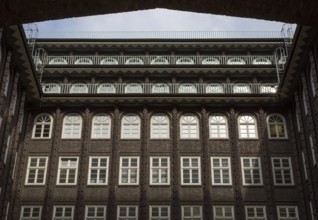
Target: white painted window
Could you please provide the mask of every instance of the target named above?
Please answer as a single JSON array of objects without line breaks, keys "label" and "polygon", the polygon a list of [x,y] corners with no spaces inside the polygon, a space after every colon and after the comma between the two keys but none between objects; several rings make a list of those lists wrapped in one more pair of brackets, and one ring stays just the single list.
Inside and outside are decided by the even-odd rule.
[{"label": "white painted window", "polygon": [[170,220],[170,206],[150,206],[150,220]]},{"label": "white painted window", "polygon": [[311,219],[314,220],[315,220],[315,216],[313,206],[311,200],[309,203],[311,215]]},{"label": "white painted window", "polygon": [[202,206],[182,206],[182,220],[201,220],[203,219],[202,212]]},{"label": "white painted window", "polygon": [[85,220],[106,220],[106,206],[94,206],[88,205],[90,206],[86,206],[86,209]]},{"label": "white painted window", "polygon": [[138,220],[138,207],[136,206],[118,206],[117,215],[117,220]]},{"label": "white painted window", "polygon": [[231,169],[230,158],[228,157],[211,157],[211,163],[212,181],[212,185],[230,185],[232,184],[231,173]]},{"label": "white painted window", "polygon": [[185,115],[180,117],[180,138],[183,139],[198,139],[199,137],[199,122],[197,117],[193,115]]},{"label": "white painted window", "polygon": [[192,94],[197,93],[197,89],[195,85],[191,83],[183,83],[185,84],[181,84],[178,89],[178,93],[188,93]]},{"label": "white painted window", "polygon": [[316,159],[315,146],[313,142],[313,139],[311,134],[309,137],[310,146],[312,154],[313,164],[316,165]]},{"label": "white painted window", "polygon": [[63,127],[62,138],[67,139],[67,138],[74,139],[79,139],[81,138],[82,122],[82,117],[78,114],[72,113],[74,114],[69,114],[64,117],[63,123]]},{"label": "white painted window", "polygon": [[227,139],[228,137],[228,124],[227,119],[225,116],[221,115],[213,115],[209,117],[210,138],[213,139]]},{"label": "white painted window", "polygon": [[270,139],[282,139],[287,138],[287,132],[285,118],[282,116],[278,114],[271,114],[271,115],[267,117],[267,121],[268,135]]},{"label": "white painted window", "polygon": [[261,185],[263,184],[262,177],[261,162],[259,157],[241,157],[242,177],[243,181],[243,185]]},{"label": "white painted window", "polygon": [[40,114],[35,118],[33,128],[33,133],[32,137],[34,138],[45,139],[51,138],[52,129],[53,125],[53,118],[51,115],[44,113],[42,114]]},{"label": "white painted window", "polygon": [[265,220],[267,219],[266,214],[266,210],[265,206],[246,206],[245,209],[246,220]]},{"label": "white painted window", "polygon": [[61,93],[61,88],[59,84],[55,83],[50,83],[48,84],[44,84],[42,85],[42,89],[43,93],[50,93],[54,94],[58,93],[57,94]]},{"label": "white painted window", "polygon": [[228,59],[227,64],[230,65],[244,65],[247,63],[241,58],[237,57],[233,57],[233,58]]},{"label": "white painted window", "polygon": [[121,139],[140,139],[140,128],[141,124],[139,116],[138,116],[134,114],[127,114],[129,115],[125,115],[122,119],[121,134]]},{"label": "white painted window", "polygon": [[114,85],[110,83],[102,83],[104,84],[100,84],[97,89],[97,93],[104,94],[112,94],[116,93],[116,90]]},{"label": "white painted window", "polygon": [[119,184],[122,185],[138,185],[139,183],[139,157],[120,157],[120,169]]},{"label": "white painted window", "polygon": [[153,59],[152,59],[150,63],[152,65],[168,65],[169,63],[169,62],[166,58],[162,57],[157,57]]},{"label": "white painted window", "polygon": [[182,176],[181,183],[183,185],[199,185],[201,184],[200,167],[200,157],[181,157],[181,178]]},{"label": "white painted window", "polygon": [[316,88],[315,84],[316,80],[315,82],[315,77],[316,73],[315,66],[313,63],[311,63],[310,68],[310,80],[312,92],[314,97],[316,96]]},{"label": "white painted window", "polygon": [[243,116],[239,116],[238,120],[239,124],[239,138],[242,139],[256,139],[258,138],[257,127],[256,119],[252,116],[248,115],[241,115]]},{"label": "white painted window", "polygon": [[54,206],[53,220],[73,220],[74,214],[74,206]]},{"label": "white painted window", "polygon": [[245,84],[235,84],[233,87],[233,93],[251,93],[251,89],[249,85]]},{"label": "white painted window", "polygon": [[220,61],[216,58],[212,57],[210,57],[203,59],[202,62],[203,65],[220,65]]},{"label": "white painted window", "polygon": [[77,59],[74,63],[76,65],[92,65],[93,63],[93,61],[91,59],[87,58],[81,58]]},{"label": "white painted window", "polygon": [[170,162],[170,158],[168,157],[150,157],[150,184],[153,185],[169,185],[170,183],[170,172],[169,168]]},{"label": "white painted window", "polygon": [[93,117],[92,124],[92,129],[91,138],[94,139],[110,139],[111,131],[111,118],[106,114],[98,114]]},{"label": "white painted window", "polygon": [[118,65],[118,60],[114,58],[106,58],[100,61],[101,66],[102,65]]},{"label": "white painted window", "polygon": [[141,84],[139,83],[128,83],[130,84],[126,84],[125,89],[125,93],[128,94],[134,94],[134,93],[138,94],[143,93],[143,89]]},{"label": "white painted window", "polygon": [[275,157],[273,158],[272,159],[272,165],[274,181],[274,185],[294,185],[293,175],[291,161],[290,157]]},{"label": "white painted window", "polygon": [[59,165],[57,183],[59,185],[76,185],[77,181],[78,161],[78,157],[60,157],[59,160]]},{"label": "white painted window", "polygon": [[232,206],[213,206],[213,212],[214,220],[234,220],[234,207]]},{"label": "white painted window", "polygon": [[295,206],[278,206],[277,208],[278,216],[278,220],[299,220],[298,213],[298,208]]},{"label": "white painted window", "polygon": [[67,65],[68,63],[66,59],[62,58],[54,58],[49,61],[49,65]]},{"label": "white painted window", "polygon": [[304,152],[302,152],[302,157],[303,167],[304,171],[305,179],[308,180],[307,167],[306,163],[307,165],[307,163]]},{"label": "white painted window", "polygon": [[272,63],[269,59],[265,58],[264,58],[260,57],[262,58],[257,58],[252,61],[252,64],[255,65],[271,65]]},{"label": "white painted window", "polygon": [[170,125],[168,116],[167,116],[163,114],[156,114],[151,117],[151,129],[150,138],[153,139],[169,139],[169,133]]},{"label": "white painted window", "polygon": [[152,93],[159,93],[157,94],[166,93],[170,93],[170,89],[168,84],[164,83],[155,83],[157,84],[153,84],[152,87]]},{"label": "white painted window", "polygon": [[41,220],[41,216],[42,208],[41,206],[22,206],[21,211],[21,213],[20,220]]},{"label": "white painted window", "polygon": [[77,94],[88,93],[88,86],[86,84],[82,83],[77,83],[72,85],[71,86],[70,93],[73,94]]},{"label": "white painted window", "polygon": [[89,175],[88,181],[88,185],[107,185],[108,181],[108,173],[109,161],[109,157],[90,157],[89,160],[89,172],[88,177]]},{"label": "white painted window", "polygon": [[278,89],[277,85],[261,85],[260,88],[260,93],[268,93],[266,94],[271,93],[276,93],[277,91],[277,87]]},{"label": "white painted window", "polygon": [[303,88],[302,94],[302,98],[303,104],[305,115],[309,114],[308,113],[308,108],[306,99],[305,88]]},{"label": "white painted window", "polygon": [[6,148],[5,152],[4,159],[3,163],[6,164],[9,151],[11,140],[11,135],[9,135],[9,137],[7,139]]},{"label": "white painted window", "polygon": [[207,94],[224,93],[224,85],[218,83],[216,84],[208,84],[206,87],[206,92]]},{"label": "white painted window", "polygon": [[194,64],[194,60],[191,58],[183,57],[179,57],[181,58],[177,58],[176,64],[179,65],[192,65]]},{"label": "white painted window", "polygon": [[125,64],[128,65],[143,65],[144,63],[144,61],[142,59],[138,58],[130,58],[126,60]]}]

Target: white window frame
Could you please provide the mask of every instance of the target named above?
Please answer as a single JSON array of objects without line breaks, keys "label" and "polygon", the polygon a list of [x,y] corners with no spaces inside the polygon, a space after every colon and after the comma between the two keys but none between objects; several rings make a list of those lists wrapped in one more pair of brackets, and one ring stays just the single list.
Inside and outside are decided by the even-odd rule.
[{"label": "white window frame", "polygon": [[92,126],[91,135],[91,139],[110,139],[111,133],[111,117],[107,114],[96,114],[92,119]]},{"label": "white window frame", "polygon": [[[238,118],[238,123],[239,139],[258,139],[258,134],[257,121],[255,117],[251,115],[240,115]],[[242,129],[246,130],[246,137],[243,137],[242,134]],[[253,130],[253,126],[255,131],[255,136],[252,136],[253,133],[250,132],[250,130]],[[242,122],[241,119],[244,120],[241,118],[244,118],[245,122]],[[248,122],[250,121],[250,117],[254,122]],[[246,120],[248,119],[249,121]]]},{"label": "white window frame", "polygon": [[[274,113],[275,114],[270,114],[267,118],[267,124],[268,138],[271,139],[287,139],[288,137],[287,133],[287,129],[285,117],[280,114]],[[275,127],[275,133],[276,137],[272,137],[271,134],[271,125]],[[280,126],[282,126],[283,130],[283,136],[281,137],[278,136],[279,133],[278,128]],[[272,116],[276,121],[273,121],[275,122],[270,121]],[[282,122],[278,122],[277,120],[280,119],[282,120]]]},{"label": "white window frame", "polygon": [[315,146],[313,142],[312,133],[309,137],[309,141],[312,155],[313,164],[315,167],[316,163],[316,159]]},{"label": "white window frame", "polygon": [[[182,157],[180,158],[181,166],[181,185],[201,185],[201,162],[200,157]],[[198,171],[198,183],[194,183],[193,180],[193,171],[196,170]],[[184,174],[185,176],[184,171],[187,170],[189,171],[189,183],[185,183]],[[192,160],[197,160],[198,165],[197,167],[193,167],[192,164]],[[183,160],[189,160],[189,166],[185,167],[183,162],[185,161]]]},{"label": "white window frame", "polygon": [[199,134],[199,120],[197,116],[192,114],[188,114],[186,115],[182,115],[179,120],[180,120],[180,139],[199,139],[200,135]]},{"label": "white window frame", "polygon": [[154,94],[161,94],[170,93],[170,88],[168,84],[166,83],[157,83],[153,84],[151,88],[151,92]]},{"label": "white window frame", "polygon": [[[273,175],[274,185],[281,186],[287,186],[294,185],[294,180],[292,167],[291,158],[289,157],[273,157],[271,158],[272,164],[272,171]],[[291,183],[285,183],[286,181],[284,176],[285,176],[283,171],[286,171],[284,170],[288,170],[290,174],[291,179]],[[277,183],[276,175],[275,174],[275,170],[276,170],[280,171],[281,175],[281,176],[283,183]],[[290,167],[282,168],[282,160],[286,160],[287,159]],[[274,160],[279,160],[280,162],[280,167],[275,168],[274,165]]]},{"label": "white window frame", "polygon": [[[230,157],[211,157],[211,171],[212,185],[232,185],[232,178],[231,165],[231,161]],[[220,171],[220,183],[216,183],[215,180],[215,171],[218,170]],[[226,170],[228,171],[229,179],[229,183],[224,183],[224,171]],[[218,162],[220,166],[218,167],[214,167],[214,160],[218,160]],[[222,160],[227,160],[228,166],[223,166]]]},{"label": "white window frame", "polygon": [[[170,157],[150,157],[150,185],[170,185]],[[162,172],[163,170],[167,170],[167,181],[166,183],[162,182]],[[155,183],[153,180],[154,170],[157,170],[158,172],[158,183]],[[162,166],[162,161],[163,159],[167,160],[167,166]],[[153,163],[155,159],[158,160],[158,166],[154,166]]]},{"label": "white window frame", "polygon": [[[221,114],[214,114],[209,117],[209,129],[210,139],[228,139],[228,122],[227,117]],[[222,132],[224,131],[225,133]]]},{"label": "white window frame", "polygon": [[[261,164],[261,160],[260,157],[241,157],[241,162],[242,176],[243,184],[244,186],[255,185],[263,185],[262,168]],[[259,183],[255,183],[255,175],[254,171],[258,171],[259,173],[260,178],[260,182]],[[245,177],[245,172],[247,172],[251,177],[251,179],[252,183],[247,183]],[[253,164],[253,160],[257,160],[258,165],[259,165],[258,167],[254,167]],[[244,160],[248,160],[249,164],[249,167],[245,167],[244,164]]]},{"label": "white window frame", "polygon": [[[138,206],[132,206],[128,205],[130,206],[118,206],[117,209],[117,220],[138,220]],[[126,208],[126,213],[129,213],[129,209],[132,208],[136,209],[135,210],[135,216],[130,216],[126,214],[125,216],[120,216],[120,208]]]},{"label": "white window frame", "polygon": [[[170,206],[161,205],[159,206],[149,206],[150,220],[170,220]],[[153,216],[153,208],[159,209],[158,210],[158,214],[160,215],[156,216]],[[162,208],[166,208],[167,210],[167,212],[168,216],[163,216],[162,213]]]},{"label": "white window frame", "polygon": [[73,83],[75,84],[71,84],[69,93],[72,94],[87,94],[89,89],[88,90],[88,85],[84,83]]},{"label": "white window frame", "polygon": [[236,83],[238,84],[234,84],[233,87],[233,93],[236,94],[248,94],[252,93],[251,88],[252,87],[248,84],[244,83]]},{"label": "white window frame", "polygon": [[55,57],[57,58],[54,58],[49,61],[49,65],[68,65],[68,63],[66,59],[59,57]]},{"label": "white window frame", "polygon": [[[120,166],[119,181],[119,185],[139,185],[139,177],[140,157],[138,156],[132,156],[130,157],[120,157]],[[131,170],[132,170],[135,169],[136,171],[136,181],[135,183],[131,182],[131,178],[132,178],[131,174]],[[127,179],[127,183],[123,182],[123,170],[126,169],[127,169],[127,175],[128,175]],[[131,160],[133,159],[137,159],[137,166],[131,166]],[[128,159],[128,165],[127,167],[123,167],[123,159]]]},{"label": "white window frame", "polygon": [[[189,220],[196,219],[196,220],[200,218],[200,220],[202,220],[203,219],[202,206],[198,206],[198,205],[191,206],[187,205],[188,206],[181,206],[182,210],[182,220]],[[199,208],[200,215],[199,216],[195,216],[193,215],[194,213],[194,208]],[[191,212],[190,216],[185,216],[185,208],[190,208],[190,214]]]},{"label": "white window frame", "polygon": [[97,93],[100,94],[112,94],[116,93],[116,89],[114,85],[111,83],[103,83],[99,84],[99,85],[97,89]]},{"label": "white window frame", "polygon": [[[41,220],[42,208],[42,206],[22,206],[21,209],[20,220]],[[25,208],[26,209],[30,209],[30,216],[26,216],[26,217],[23,216]],[[39,209],[39,216],[33,216],[34,212],[34,209]]]},{"label": "white window frame", "polygon": [[[53,218],[51,219],[56,220],[73,220],[74,216],[74,206],[68,206],[56,205],[55,207],[54,205],[53,214]],[[56,211],[57,211],[56,209],[58,208],[62,208],[62,212],[63,216],[59,217],[60,216],[56,216]],[[71,208],[71,216],[65,216],[65,209],[67,208]]]},{"label": "white window frame", "polygon": [[[134,114],[126,114],[128,115],[124,115],[121,120],[121,139],[140,139],[141,121],[140,117],[138,115]],[[129,133],[125,133],[126,129],[128,132]],[[134,117],[135,117],[135,119],[131,118]]]},{"label": "white window frame", "polygon": [[[299,220],[298,209],[298,207],[296,206],[277,206],[277,208],[278,220]],[[294,209],[296,216],[297,217],[291,217],[290,214],[289,209]],[[285,210],[287,214],[287,216],[286,217],[282,216],[281,215],[280,209],[285,209]]]},{"label": "white window frame", "polygon": [[[106,206],[100,206],[90,205],[86,205],[85,208],[85,220],[106,220]],[[89,212],[87,211],[91,208],[94,208],[94,216],[88,216]],[[99,209],[102,208],[103,210],[103,216],[98,216],[97,214],[97,210]]]},{"label": "white window frame", "polygon": [[43,93],[56,94],[62,93],[61,92],[61,86],[57,83],[45,83],[47,84],[42,84],[42,89]]},{"label": "white window frame", "polygon": [[[33,139],[50,139],[52,134],[53,121],[53,117],[49,114],[45,113],[40,113],[42,114],[37,115],[34,120],[32,136]],[[49,133],[47,137],[44,137],[44,133],[46,126],[49,126]],[[36,131],[38,126],[40,127],[40,136],[34,136],[36,135]],[[42,120],[43,121],[38,121],[38,120]],[[49,119],[49,121],[46,120]],[[22,121],[21,123],[23,123]]]},{"label": "white window frame", "polygon": [[304,171],[305,179],[308,180],[307,165],[306,166],[307,163],[304,151],[302,153],[302,159],[303,167]]},{"label": "white window frame", "polygon": [[[87,185],[107,185],[108,183],[109,162],[109,158],[108,156],[104,157],[100,157],[90,156],[89,159],[89,164],[88,181]],[[105,170],[105,182],[101,182],[100,184],[101,177],[100,179],[100,172],[101,170]],[[92,180],[91,176],[92,174],[92,170],[96,170],[96,177],[97,182],[95,183],[90,180]],[[106,166],[101,166],[101,161],[102,159],[106,159]],[[92,164],[93,160],[97,160],[98,165],[93,167]]]},{"label": "white window frame", "polygon": [[[81,138],[82,128],[83,121],[82,116],[76,113],[72,113],[64,116],[63,121],[62,138],[63,139],[79,139]],[[79,122],[73,121],[69,121],[68,117],[76,117],[74,116],[78,117]],[[70,129],[70,134],[66,135],[65,130],[66,132],[66,128]],[[78,128],[78,134],[74,133]],[[66,121],[68,120],[69,122]],[[68,128],[69,127],[71,128]]]},{"label": "white window frame", "polygon": [[143,92],[143,87],[141,83],[127,83],[125,86],[125,94],[142,94]]},{"label": "white window frame", "polygon": [[[216,220],[234,220],[235,216],[234,218],[234,207],[232,206],[221,206],[217,205],[219,206],[213,206],[213,219]],[[225,216],[225,209],[227,209],[230,208],[231,212],[231,216]],[[216,209],[221,209],[222,211],[222,216],[217,216],[216,213]]]},{"label": "white window frame", "polygon": [[[77,183],[78,169],[79,161],[79,157],[59,157],[58,175],[57,176],[57,185],[76,185]],[[75,172],[74,183],[69,183],[69,171],[71,170],[75,170]],[[61,183],[60,180],[61,170],[65,170],[64,169],[66,170],[66,181],[65,183]],[[74,160],[72,159],[76,159],[76,167],[74,167],[70,166],[70,160]],[[68,163],[66,167],[62,167],[62,160],[68,160]]]},{"label": "white window frame", "polygon": [[[266,209],[266,207],[264,206],[245,206],[245,212],[246,220],[267,220]],[[251,216],[248,216],[248,209],[253,209],[253,214],[255,215]],[[262,209],[263,213],[263,218],[262,216],[258,216],[258,211],[256,210],[261,209]]]},{"label": "white window frame", "polygon": [[180,84],[178,88],[178,93],[181,94],[197,94],[198,92],[196,85],[193,83],[182,83],[184,84]]},{"label": "white window frame", "polygon": [[[150,139],[169,139],[170,137],[170,121],[168,116],[164,114],[156,114],[152,116],[150,122],[151,122],[151,126]],[[155,131],[158,131],[156,134]]]},{"label": "white window frame", "polygon": [[220,94],[224,93],[224,87],[226,86],[220,83],[211,83],[207,85],[206,86],[205,90],[206,94]]},{"label": "white window frame", "polygon": [[[26,174],[25,185],[45,185],[46,181],[47,170],[48,164],[48,157],[44,157],[38,156],[40,157],[34,156],[30,156],[28,159],[27,172]],[[35,170],[35,175],[34,182],[29,182],[30,169],[31,170]],[[41,182],[37,183],[39,172],[39,170],[45,171],[43,173],[43,182]],[[43,166],[39,166],[40,159],[41,160],[42,160],[45,159],[45,165]],[[34,159],[36,159],[36,166],[32,166],[31,168],[31,161]]]}]

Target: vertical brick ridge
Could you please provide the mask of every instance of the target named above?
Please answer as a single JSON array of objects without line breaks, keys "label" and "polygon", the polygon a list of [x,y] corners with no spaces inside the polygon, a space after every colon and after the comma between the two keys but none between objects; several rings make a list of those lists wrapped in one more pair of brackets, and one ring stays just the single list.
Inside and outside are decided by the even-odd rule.
[{"label": "vertical brick ridge", "polygon": [[140,172],[140,219],[148,219],[148,198],[147,193],[148,181],[147,175],[148,177],[148,153],[147,149],[148,131],[149,130],[148,121],[149,116],[147,107],[145,106],[144,105],[142,116],[142,124],[141,135],[142,141],[141,143]]}]

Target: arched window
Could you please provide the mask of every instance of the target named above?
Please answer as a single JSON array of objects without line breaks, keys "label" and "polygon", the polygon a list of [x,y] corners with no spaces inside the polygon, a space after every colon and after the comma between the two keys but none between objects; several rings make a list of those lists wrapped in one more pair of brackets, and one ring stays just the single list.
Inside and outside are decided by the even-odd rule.
[{"label": "arched window", "polygon": [[273,139],[286,138],[287,138],[287,134],[285,118],[282,116],[278,114],[272,114],[268,116],[267,121],[267,125],[269,138]]},{"label": "arched window", "polygon": [[203,61],[202,59],[202,64],[205,65],[220,65],[220,61],[218,59],[211,57],[207,58],[206,57]]},{"label": "arched window", "polygon": [[271,65],[272,63],[269,59],[265,58],[257,58],[253,60],[252,63],[254,65]]},{"label": "arched window", "polygon": [[93,63],[93,61],[91,59],[87,58],[81,58],[77,59],[74,63],[76,65],[92,65]]},{"label": "arched window", "polygon": [[79,114],[73,113],[65,116],[63,121],[63,125],[62,138],[68,139],[67,138],[75,139],[79,139],[81,138],[82,122],[82,118]]},{"label": "arched window", "polygon": [[125,64],[128,65],[143,65],[144,63],[142,59],[138,58],[130,58],[126,60]]},{"label": "arched window", "polygon": [[114,58],[104,58],[106,59],[102,59],[100,62],[101,65],[118,65],[118,60]]},{"label": "arched window", "polygon": [[68,63],[66,59],[62,58],[54,58],[49,61],[49,65],[67,65]]},{"label": "arched window", "polygon": [[71,86],[70,93],[74,94],[83,93],[88,93],[88,86],[86,84],[82,83],[78,83],[74,84]]},{"label": "arched window", "polygon": [[46,84],[42,85],[42,89],[43,93],[61,93],[61,88],[59,84],[53,83],[48,83],[50,84]]},{"label": "arched window", "polygon": [[233,87],[233,93],[251,93],[251,89],[249,85],[245,84],[235,84]]},{"label": "arched window", "polygon": [[152,93],[170,93],[170,91],[169,86],[165,83],[157,83],[153,85],[152,86]]},{"label": "arched window", "polygon": [[260,88],[260,93],[276,93],[277,91],[277,86],[275,85],[261,85]]},{"label": "arched window", "polygon": [[177,65],[192,65],[194,64],[194,60],[190,58],[184,57],[180,58],[178,58],[176,62]]},{"label": "arched window", "polygon": [[191,83],[183,83],[185,84],[181,84],[178,89],[178,92],[181,93],[197,93],[197,89],[195,85]]},{"label": "arched window", "polygon": [[134,114],[130,114],[125,116],[122,119],[121,134],[121,138],[124,139],[140,139],[140,128],[141,124],[140,123],[140,117]]},{"label": "arched window", "polygon": [[112,94],[116,92],[115,86],[113,84],[109,83],[102,83],[104,84],[100,84],[97,89],[97,93],[108,94]]},{"label": "arched window", "polygon": [[228,59],[227,64],[230,65],[244,65],[247,63],[241,58],[236,57]]},{"label": "arched window", "polygon": [[143,91],[142,87],[140,83],[130,83],[126,85],[125,88],[125,93],[129,94],[132,93],[142,93]]},{"label": "arched window", "polygon": [[150,63],[152,65],[168,65],[169,63],[169,62],[166,58],[162,57],[157,57],[153,59],[152,59]]},{"label": "arched window", "polygon": [[197,117],[193,115],[185,115],[180,118],[180,138],[183,139],[198,139],[199,137],[199,122]]},{"label": "arched window", "polygon": [[153,139],[168,139],[169,137],[169,127],[170,129],[169,122],[169,117],[163,114],[156,114],[158,115],[153,115],[151,118],[151,133],[150,138]]},{"label": "arched window", "polygon": [[243,116],[239,116],[238,120],[239,126],[239,138],[244,139],[254,139],[258,138],[257,129],[257,125],[256,120],[253,116],[247,115],[241,115]]},{"label": "arched window", "polygon": [[33,128],[33,133],[32,137],[35,138],[51,138],[52,129],[53,123],[53,118],[51,115],[44,113],[42,114],[40,114],[35,118]]},{"label": "arched window", "polygon": [[210,136],[211,139],[224,139],[228,138],[228,128],[227,119],[225,116],[216,114],[218,115],[214,115],[210,116],[209,120]]},{"label": "arched window", "polygon": [[99,114],[95,116],[94,115],[92,122],[92,129],[91,138],[94,139],[110,139],[111,129],[111,118],[106,114]]},{"label": "arched window", "polygon": [[206,87],[206,92],[207,94],[212,93],[224,93],[224,86],[222,84],[218,84],[219,83],[215,84],[208,84]]}]

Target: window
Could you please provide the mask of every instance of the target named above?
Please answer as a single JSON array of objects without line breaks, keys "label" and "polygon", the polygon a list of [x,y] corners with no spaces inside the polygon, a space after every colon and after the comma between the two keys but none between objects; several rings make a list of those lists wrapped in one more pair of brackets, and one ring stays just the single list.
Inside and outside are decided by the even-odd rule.
[{"label": "window", "polygon": [[150,184],[153,185],[169,185],[170,183],[170,174],[169,170],[170,158],[168,157],[150,157]]},{"label": "window", "polygon": [[6,97],[9,89],[10,80],[11,72],[9,71],[6,75],[5,73],[4,81],[5,85],[4,84],[5,91],[4,89],[4,94]]},{"label": "window", "polygon": [[120,157],[120,173],[119,184],[122,185],[138,185],[139,183],[139,157]]},{"label": "window", "polygon": [[150,206],[150,220],[170,220],[170,207],[168,206]]},{"label": "window", "polygon": [[134,94],[134,93],[136,94],[143,93],[142,85],[139,83],[128,83],[130,84],[126,84],[125,89],[125,93],[128,94]]},{"label": "window", "polygon": [[245,209],[246,220],[265,220],[267,219],[266,216],[265,206],[246,206]]},{"label": "window", "polygon": [[140,117],[134,114],[130,114],[125,116],[122,119],[121,134],[121,138],[124,139],[140,139]]},{"label": "window", "polygon": [[42,89],[43,93],[50,93],[54,94],[58,93],[57,94],[61,93],[61,89],[60,85],[59,85],[55,83],[50,83],[48,84],[42,84]]},{"label": "window", "polygon": [[86,206],[86,209],[85,220],[106,220],[106,206]]},{"label": "window", "polygon": [[14,96],[12,111],[12,115],[16,114],[15,113],[16,106],[17,100],[17,95]]},{"label": "window", "polygon": [[166,58],[162,57],[157,57],[153,59],[152,59],[150,63],[152,65],[168,65],[169,63],[169,62]]},{"label": "window", "polygon": [[49,61],[49,65],[67,65],[68,63],[66,59],[62,58],[54,58]]},{"label": "window", "polygon": [[48,114],[46,114],[44,113],[37,116],[34,121],[33,129],[33,133],[32,137],[35,138],[40,138],[42,139],[47,138],[51,138],[52,129],[53,123],[53,117]]},{"label": "window", "polygon": [[316,82],[315,78],[316,72],[314,63],[311,63],[310,68],[310,80],[312,92],[314,97],[316,96],[316,88],[315,84]]},{"label": "window", "polygon": [[138,220],[138,207],[136,206],[118,206],[118,209],[117,220]]},{"label": "window", "polygon": [[99,114],[95,116],[94,115],[92,122],[93,122],[92,127],[92,131],[91,138],[94,139],[110,139],[111,127],[111,119],[108,115],[104,114]]},{"label": "window", "polygon": [[304,152],[302,152],[302,158],[304,173],[306,181],[308,178],[306,160]]},{"label": "window", "polygon": [[142,59],[138,58],[130,58],[126,60],[125,64],[128,65],[143,65],[144,63]]},{"label": "window", "polygon": [[53,220],[73,220],[73,218],[74,206],[54,206],[54,209]]},{"label": "window", "polygon": [[79,139],[81,138],[82,122],[82,117],[78,114],[73,113],[75,114],[70,114],[65,116],[63,122],[63,129],[62,138],[66,138]]},{"label": "window", "polygon": [[8,202],[6,208],[5,220],[7,220],[9,216],[9,214],[10,202]]},{"label": "window", "polygon": [[233,93],[251,93],[251,89],[249,85],[245,84],[234,84],[233,89]]},{"label": "window", "polygon": [[241,58],[236,57],[228,59],[227,64],[230,65],[244,65],[247,63]]},{"label": "window", "polygon": [[311,219],[314,220],[315,220],[314,214],[315,216],[312,203],[311,200],[309,203],[311,215]]},{"label": "window", "polygon": [[9,150],[11,141],[11,135],[9,135],[7,139],[6,148],[4,158],[3,163],[6,164]]},{"label": "window", "polygon": [[274,139],[287,138],[286,123],[284,117],[278,114],[273,114],[269,116],[268,115],[267,122],[268,134],[270,139]]},{"label": "window", "polygon": [[213,206],[214,220],[234,220],[234,210],[233,206]]},{"label": "window", "polygon": [[44,185],[46,180],[46,173],[47,167],[48,157],[29,157],[28,162],[27,172],[26,177],[26,183],[24,184],[31,185]]},{"label": "window", "polygon": [[276,85],[268,85],[264,84],[266,85],[261,85],[260,88],[260,93],[276,93],[277,91],[278,86]]},{"label": "window", "polygon": [[12,177],[14,180],[16,167],[17,159],[17,154],[18,154],[16,151],[14,158],[14,164],[12,172]]},{"label": "window", "polygon": [[212,185],[230,185],[232,184],[231,177],[231,169],[230,158],[228,157],[211,157],[211,163],[212,181]]},{"label": "window", "polygon": [[221,115],[211,115],[209,119],[210,125],[209,123],[210,133],[210,138],[213,139],[224,139],[228,138],[228,130],[227,119],[225,116]]},{"label": "window", "polygon": [[40,206],[22,206],[21,211],[21,215],[20,220],[41,220],[41,215],[42,207]]},{"label": "window", "polygon": [[105,83],[101,84],[98,86],[97,93],[102,94],[113,94],[117,91],[116,90],[113,84],[109,83]]},{"label": "window", "polygon": [[255,139],[258,137],[257,132],[257,126],[255,118],[251,116],[247,115],[243,115],[238,118],[239,124],[239,138],[244,139],[244,138],[249,139]]},{"label": "window", "polygon": [[273,158],[272,159],[272,165],[274,180],[274,185],[294,185],[293,176],[291,164],[291,160],[289,157],[275,158],[277,157]]},{"label": "window", "polygon": [[91,185],[107,185],[108,181],[108,173],[109,157],[90,157],[89,160],[89,172],[88,176],[89,176],[88,180],[88,184]]},{"label": "window", "polygon": [[178,65],[193,65],[194,63],[193,59],[192,58],[182,57],[178,57],[176,63]]},{"label": "window", "polygon": [[151,131],[150,138],[153,139],[169,139],[169,130],[170,128],[169,123],[169,119],[166,115],[160,114],[156,114],[158,115],[153,115],[151,118]]},{"label": "window", "polygon": [[278,213],[278,220],[299,220],[298,213],[298,208],[295,206],[279,206],[277,207]]},{"label": "window", "polygon": [[158,94],[165,93],[170,93],[170,89],[168,85],[169,84],[163,83],[157,83],[153,85],[152,88],[152,93],[160,93]]},{"label": "window", "polygon": [[204,219],[202,217],[202,207],[200,206],[182,206],[182,220],[200,220]]},{"label": "window", "polygon": [[76,185],[77,179],[78,161],[78,157],[74,157],[70,158],[60,157],[59,160],[59,164],[58,175],[57,184],[60,185]]},{"label": "window", "polygon": [[241,157],[242,171],[243,186],[244,185],[261,185],[263,184],[262,179],[262,175],[260,159],[259,157],[252,158],[248,157]]},{"label": "window", "polygon": [[209,94],[220,93],[224,93],[224,85],[220,84],[208,84],[206,87],[206,93]]},{"label": "window", "polygon": [[180,118],[180,138],[183,139],[198,139],[199,137],[199,124],[198,119],[196,116],[192,115],[185,115]]},{"label": "window", "polygon": [[101,66],[102,65],[118,65],[118,60],[114,58],[106,58],[100,61]]},{"label": "window", "polygon": [[200,157],[181,157],[181,172],[182,180],[181,184],[184,185],[199,185],[201,184],[200,169]]},{"label": "window", "polygon": [[220,61],[218,59],[211,57],[207,58],[206,58],[202,60],[202,64],[205,65],[220,65]]},{"label": "window", "polygon": [[77,83],[72,85],[71,86],[70,93],[73,94],[77,94],[88,93],[88,86],[85,84],[81,83]]},{"label": "window", "polygon": [[306,98],[305,92],[305,88],[303,88],[302,97],[303,104],[305,115],[309,114],[308,113],[308,108]]},{"label": "window", "polygon": [[91,59],[87,58],[81,58],[77,59],[74,63],[76,65],[92,65],[93,63],[93,61]]},{"label": "window", "polygon": [[312,134],[311,136],[310,134],[309,139],[310,145],[312,154],[313,164],[316,165],[316,159],[315,146],[313,142]]},{"label": "window", "polygon": [[253,60],[252,63],[254,65],[271,65],[272,63],[269,59],[265,58],[257,58]]},{"label": "window", "polygon": [[296,110],[296,114],[295,112],[296,116],[297,130],[299,133],[300,131],[300,127],[301,129],[300,124],[300,117],[297,111]]},{"label": "window", "polygon": [[191,83],[184,83],[186,84],[181,84],[178,89],[178,93],[188,93],[192,94],[197,93],[197,89],[195,85]]}]

